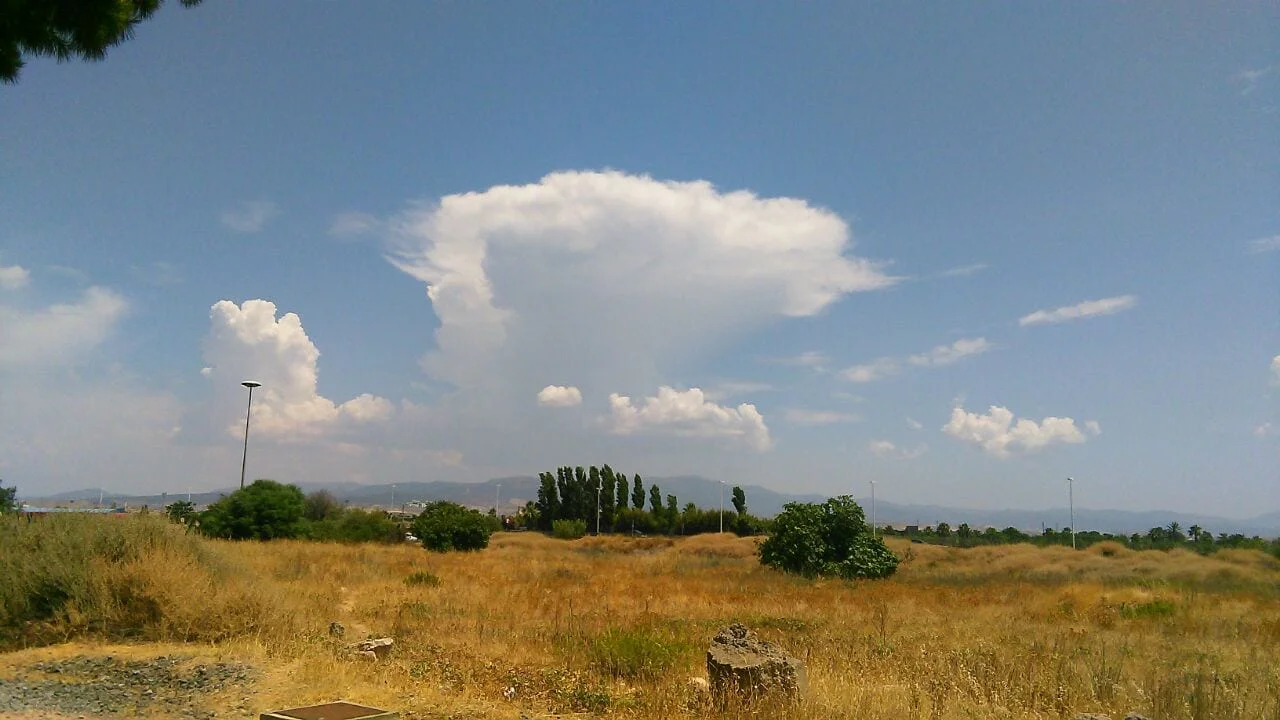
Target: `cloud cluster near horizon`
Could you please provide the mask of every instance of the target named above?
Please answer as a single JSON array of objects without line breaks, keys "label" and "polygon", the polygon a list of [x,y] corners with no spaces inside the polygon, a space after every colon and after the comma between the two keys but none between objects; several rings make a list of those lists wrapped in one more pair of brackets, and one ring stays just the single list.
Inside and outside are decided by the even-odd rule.
[{"label": "cloud cluster near horizon", "polygon": [[[992,405],[986,414],[970,413],[959,407],[954,407],[949,422],[942,428],[943,432],[959,440],[979,446],[988,454],[998,458],[1007,458],[1016,453],[1032,453],[1054,444],[1081,444],[1087,441],[1086,434],[1079,429],[1071,417],[1046,417],[1039,422],[1026,418],[1015,419],[1013,414],[1008,408]],[[1100,425],[1093,420],[1084,422],[1085,431],[1094,436],[1101,435]]]}]

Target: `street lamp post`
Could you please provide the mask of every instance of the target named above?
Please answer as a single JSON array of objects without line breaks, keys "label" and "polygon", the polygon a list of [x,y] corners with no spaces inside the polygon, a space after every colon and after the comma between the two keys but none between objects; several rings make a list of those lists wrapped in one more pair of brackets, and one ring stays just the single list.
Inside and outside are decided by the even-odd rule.
[{"label": "street lamp post", "polygon": [[597,519],[595,535],[598,536],[600,533],[601,511],[601,478],[597,476]]},{"label": "street lamp post", "polygon": [[240,489],[244,489],[245,479],[245,473],[247,461],[247,450],[249,427],[252,404],[252,396],[254,388],[260,387],[262,383],[252,380],[247,380],[240,383],[249,390],[248,397],[248,405],[246,413],[246,419],[244,443],[244,449],[242,459],[242,469],[240,481]]},{"label": "street lamp post", "polygon": [[495,493],[495,516],[500,517],[499,505],[500,503],[500,497],[501,483],[497,483]]},{"label": "street lamp post", "polygon": [[1069,489],[1070,525],[1072,536],[1072,546],[1073,550],[1076,549],[1076,531],[1074,519],[1073,481],[1072,477],[1067,478]]}]

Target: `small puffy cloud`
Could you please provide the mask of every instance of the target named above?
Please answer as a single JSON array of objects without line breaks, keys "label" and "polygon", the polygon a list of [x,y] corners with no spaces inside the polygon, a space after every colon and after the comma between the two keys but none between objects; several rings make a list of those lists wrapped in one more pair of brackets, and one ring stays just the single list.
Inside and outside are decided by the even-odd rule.
[{"label": "small puffy cloud", "polygon": [[357,422],[367,422],[384,421],[390,419],[395,411],[394,405],[387,399],[375,396],[368,393],[364,393],[340,405],[341,412]]},{"label": "small puffy cloud", "polygon": [[360,212],[347,212],[336,215],[331,222],[328,233],[332,236],[343,238],[352,238],[381,231],[385,225],[383,221],[372,215]]},{"label": "small puffy cloud", "polygon": [[1280,235],[1269,237],[1256,239],[1248,243],[1250,253],[1258,254],[1276,251],[1280,251]]},{"label": "small puffy cloud", "polygon": [[30,274],[28,270],[21,266],[16,265],[12,266],[0,265],[0,290],[15,290],[23,288],[29,283]]},{"label": "small puffy cloud", "polygon": [[649,434],[704,438],[730,438],[741,442],[758,451],[768,450],[773,445],[764,419],[753,404],[743,403],[734,408],[721,406],[707,400],[700,388],[692,388],[682,391],[663,385],[655,396],[646,397],[640,405],[633,404],[632,398],[614,393],[609,396],[611,414],[606,420],[612,433],[622,435]]},{"label": "small puffy cloud", "polygon": [[913,430],[922,430],[924,426],[918,421],[910,417],[907,417],[906,422],[908,427]]},{"label": "small puffy cloud", "polygon": [[78,302],[55,304],[39,310],[29,311],[0,305],[0,365],[31,365],[68,364],[79,360],[85,352],[95,347],[108,337],[127,310],[128,304],[123,297],[111,290],[97,286],[86,289]]},{"label": "small puffy cloud", "polygon": [[789,423],[797,425],[812,426],[825,425],[858,421],[862,419],[859,415],[851,413],[835,411],[798,408],[790,408],[784,411],[784,419]]},{"label": "small puffy cloud", "polygon": [[1137,296],[1129,295],[1086,301],[1070,306],[1061,307],[1051,310],[1038,310],[1019,319],[1019,326],[1028,326],[1046,324],[1056,324],[1079,319],[1115,314],[1132,308],[1136,304]]},{"label": "small puffy cloud", "polygon": [[[986,414],[968,413],[961,407],[953,408],[950,420],[941,430],[959,440],[980,446],[990,455],[1005,459],[1015,452],[1031,453],[1052,444],[1080,444],[1086,442],[1086,436],[1076,425],[1072,418],[1047,417],[1039,422],[1025,418],[1015,420],[1012,411],[1000,406],[991,406]],[[1086,421],[1085,426],[1094,436],[1101,432],[1100,426],[1094,421]]]},{"label": "small puffy cloud", "polygon": [[892,357],[882,357],[870,363],[852,366],[843,370],[840,374],[844,379],[857,383],[867,383],[880,380],[895,374],[899,371],[898,362]]},{"label": "small puffy cloud", "polygon": [[236,232],[246,234],[261,232],[269,222],[280,213],[275,203],[268,201],[247,201],[234,208],[221,213],[220,219],[223,225]]},{"label": "small puffy cloud", "polygon": [[1280,355],[1276,355],[1272,360],[1270,364],[1270,369],[1272,377],[1272,382],[1276,384],[1280,384]]},{"label": "small puffy cloud", "polygon": [[[228,385],[250,378],[263,384],[254,393],[253,422],[255,430],[280,438],[309,438],[345,425],[385,421],[393,415],[394,407],[385,399],[365,393],[340,405],[318,394],[317,388],[319,351],[308,336],[296,314],[286,313],[278,318],[275,304],[265,300],[249,300],[240,305],[224,299],[211,307],[211,328],[204,344],[204,357],[208,365],[200,372],[213,382]],[[228,429],[233,435],[243,430],[237,420]]]},{"label": "small puffy cloud", "polygon": [[949,345],[940,345],[927,352],[909,357],[908,362],[913,365],[920,366],[944,366],[952,364],[970,356],[985,353],[993,347],[984,337],[961,339]]},{"label": "small puffy cloud", "polygon": [[920,445],[916,448],[912,450],[901,449],[892,442],[887,440],[875,440],[868,444],[868,450],[877,457],[907,460],[915,459],[923,455],[927,450],[926,445]]},{"label": "small puffy cloud", "polygon": [[1270,435],[1276,434],[1271,422],[1267,421],[1256,427],[1254,431],[1255,436],[1262,438],[1268,437]]},{"label": "small puffy cloud", "polygon": [[582,395],[579,389],[573,386],[566,386],[548,385],[538,392],[537,400],[540,405],[551,407],[568,407],[580,405],[582,401]]},{"label": "small puffy cloud", "polygon": [[964,277],[971,276],[990,267],[985,263],[973,263],[971,264],[951,268],[940,273],[940,277]]},{"label": "small puffy cloud", "polygon": [[1083,423],[1087,432],[1095,436],[1097,436],[1101,434],[1100,424],[1094,420],[1090,420]]}]

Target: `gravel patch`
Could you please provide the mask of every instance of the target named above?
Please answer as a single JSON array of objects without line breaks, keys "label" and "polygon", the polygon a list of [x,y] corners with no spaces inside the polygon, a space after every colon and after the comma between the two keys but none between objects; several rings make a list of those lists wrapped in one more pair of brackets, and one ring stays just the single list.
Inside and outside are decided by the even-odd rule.
[{"label": "gravel patch", "polygon": [[82,657],[55,661],[37,662],[22,669],[15,678],[0,679],[0,713],[51,712],[74,716],[105,718],[124,718],[147,714],[203,720],[215,717],[215,713],[205,708],[202,701],[207,694],[246,686],[254,679],[254,673],[249,666],[224,663],[188,665],[182,656],[161,656],[147,660],[121,661],[110,656]]}]

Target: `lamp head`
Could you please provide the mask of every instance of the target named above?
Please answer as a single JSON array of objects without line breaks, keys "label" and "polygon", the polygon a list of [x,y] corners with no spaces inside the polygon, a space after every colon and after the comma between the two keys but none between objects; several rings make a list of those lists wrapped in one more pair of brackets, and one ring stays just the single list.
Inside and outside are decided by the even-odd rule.
[{"label": "lamp head", "polygon": [[255,388],[259,387],[263,384],[253,380],[246,380],[241,383],[243,387],[250,388]]}]

